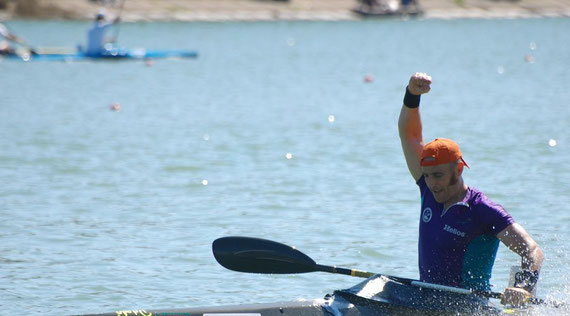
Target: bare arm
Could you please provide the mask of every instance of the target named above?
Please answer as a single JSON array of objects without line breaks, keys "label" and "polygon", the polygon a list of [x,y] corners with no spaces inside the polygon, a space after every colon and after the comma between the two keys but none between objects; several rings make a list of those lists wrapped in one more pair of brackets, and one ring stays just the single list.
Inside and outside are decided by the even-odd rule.
[{"label": "bare arm", "polygon": [[[540,271],[544,257],[544,254],[539,246],[520,224],[515,223],[510,225],[498,234],[497,237],[502,242],[511,250],[521,256],[521,267],[523,270]],[[507,288],[501,300],[502,304],[522,305],[530,296],[529,292],[520,288]]]},{"label": "bare arm", "polygon": [[[422,126],[419,108],[410,108],[403,104],[400,114],[398,124],[400,140],[408,168],[415,181],[416,181],[421,177],[422,173],[420,165],[420,157],[424,144],[422,133]],[[431,77],[426,74],[420,73],[416,73],[411,76],[408,86],[408,91],[415,95],[421,95],[430,91]]]},{"label": "bare arm", "polygon": [[421,116],[420,118],[419,108],[411,109],[405,106],[402,106],[398,123],[400,139],[407,165],[410,173],[416,182],[421,176],[422,172],[420,166],[420,155],[424,145],[422,133]]},{"label": "bare arm", "polygon": [[502,242],[511,250],[521,256],[521,265],[522,269],[527,269],[533,271],[540,271],[544,255],[539,246],[526,231],[522,226],[517,223],[513,223],[498,234],[497,237]]}]

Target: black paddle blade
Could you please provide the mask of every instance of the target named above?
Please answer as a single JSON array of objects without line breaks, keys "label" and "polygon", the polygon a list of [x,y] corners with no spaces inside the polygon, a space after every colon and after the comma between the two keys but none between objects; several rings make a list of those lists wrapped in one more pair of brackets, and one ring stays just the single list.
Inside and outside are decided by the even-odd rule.
[{"label": "black paddle blade", "polygon": [[242,272],[270,274],[281,274],[315,272],[316,262],[306,255],[292,247],[272,241],[263,239],[248,237],[239,237],[225,237],[215,240],[212,245],[213,254],[220,265],[230,270]]}]

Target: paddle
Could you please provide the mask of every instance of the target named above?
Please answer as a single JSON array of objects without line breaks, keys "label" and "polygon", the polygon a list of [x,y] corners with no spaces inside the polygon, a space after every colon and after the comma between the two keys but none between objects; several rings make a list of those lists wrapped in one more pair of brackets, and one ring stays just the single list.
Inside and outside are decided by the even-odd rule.
[{"label": "paddle", "polygon": [[[317,272],[325,272],[367,278],[378,274],[359,270],[342,268],[317,264],[313,259],[293,247],[272,241],[258,238],[233,236],[219,238],[213,242],[212,247],[214,255],[219,264],[230,270],[241,272],[269,274],[283,274]],[[502,293],[472,290],[428,283],[412,279],[383,275],[386,277],[401,283],[413,286],[463,294],[471,294],[491,298],[501,299]],[[530,298],[528,302],[532,304],[544,304],[544,300],[536,298]]]},{"label": "paddle", "polygon": [[116,18],[116,22],[114,23],[118,24],[114,27],[116,28],[115,35],[109,42],[112,43],[116,43],[117,40],[119,35],[120,27],[120,17],[121,17],[125,2],[126,2],[126,0],[122,0],[120,5],[118,13]]},{"label": "paddle", "polygon": [[31,54],[33,55],[37,55],[37,50],[33,47],[28,44],[21,38],[15,35],[11,28],[10,28],[5,24],[6,23],[2,24],[7,31],[9,36],[4,38],[23,47]]}]

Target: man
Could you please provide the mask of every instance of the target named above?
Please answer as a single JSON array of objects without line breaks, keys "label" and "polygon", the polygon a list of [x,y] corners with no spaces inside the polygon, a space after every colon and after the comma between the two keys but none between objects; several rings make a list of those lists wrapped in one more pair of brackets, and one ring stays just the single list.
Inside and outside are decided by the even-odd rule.
[{"label": "man", "polygon": [[25,44],[24,40],[9,31],[9,30],[4,24],[0,23],[0,40],[0,51],[0,55],[10,55],[15,54],[15,49],[9,45],[9,43],[2,39],[5,39],[9,41],[15,42],[19,44]]},{"label": "man", "polygon": [[499,244],[499,240],[522,258],[521,265],[522,271],[517,274],[515,287],[505,289],[501,300],[502,304],[522,305],[529,299],[536,285],[543,258],[543,252],[522,226],[515,222],[511,216],[499,205],[492,201],[480,191],[465,184],[462,175],[464,167],[469,167],[463,158],[458,146],[452,140],[440,138],[424,145],[422,133],[422,124],[419,111],[420,95],[430,92],[431,77],[423,73],[416,73],[410,78],[400,115],[398,124],[401,143],[408,168],[421,191],[421,210],[419,234],[419,261],[420,279],[426,282],[485,291],[490,290],[489,279]]},{"label": "man", "polygon": [[104,13],[100,12],[96,16],[95,22],[92,28],[88,32],[88,38],[86,54],[90,56],[99,56],[104,55],[107,51],[105,48],[105,34],[107,29],[119,22],[119,16],[112,22],[106,21]]}]

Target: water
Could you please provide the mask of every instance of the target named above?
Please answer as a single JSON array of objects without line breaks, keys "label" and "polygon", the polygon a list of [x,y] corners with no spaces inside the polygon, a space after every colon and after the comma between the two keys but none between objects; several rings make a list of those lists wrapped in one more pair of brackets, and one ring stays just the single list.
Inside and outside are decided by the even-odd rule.
[{"label": "water", "polygon": [[[211,253],[211,242],[220,236],[241,235],[266,238],[293,245],[321,263],[416,278],[419,195],[405,165],[398,140],[396,124],[407,79],[414,71],[426,71],[434,77],[432,92],[421,99],[425,139],[445,136],[458,141],[471,168],[464,174],[468,184],[479,188],[507,208],[541,245],[546,255],[538,295],[566,301],[569,293],[570,183],[569,99],[570,19],[518,19],[512,20],[396,20],[353,22],[191,23],[123,24],[120,30],[121,45],[159,49],[197,49],[201,56],[195,60],[156,61],[152,67],[140,62],[1,62],[0,151],[0,217],[0,304],[3,314],[28,313],[54,315],[110,311],[279,301],[321,297],[336,289],[350,287],[361,280],[344,276],[320,273],[276,276],[235,273],[218,266]],[[9,25],[36,46],[72,46],[82,43],[88,23],[16,21]],[[497,292],[506,287],[509,268],[520,260],[501,245],[492,280]],[[123,105],[120,112],[110,111],[109,106],[116,101]],[[375,77],[372,83],[363,82],[366,75]]]}]

